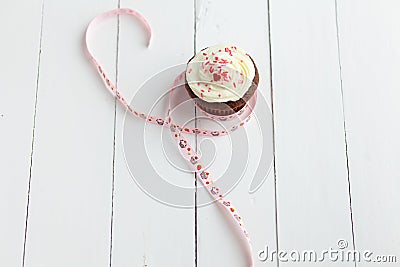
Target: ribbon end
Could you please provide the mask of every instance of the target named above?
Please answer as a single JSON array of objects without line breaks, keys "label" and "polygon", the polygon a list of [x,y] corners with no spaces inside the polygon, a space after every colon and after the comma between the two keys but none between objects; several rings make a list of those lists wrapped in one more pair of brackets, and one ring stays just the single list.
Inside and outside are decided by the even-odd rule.
[{"label": "ribbon end", "polygon": [[149,48],[151,43],[152,38],[151,34],[148,39],[146,47]]}]

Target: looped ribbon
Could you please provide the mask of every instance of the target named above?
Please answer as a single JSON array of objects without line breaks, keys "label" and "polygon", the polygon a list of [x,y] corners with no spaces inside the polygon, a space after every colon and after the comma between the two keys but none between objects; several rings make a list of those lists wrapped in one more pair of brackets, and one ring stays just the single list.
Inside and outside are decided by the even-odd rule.
[{"label": "looped ribbon", "polygon": [[249,267],[253,267],[252,247],[248,233],[244,226],[242,217],[238,213],[237,209],[233,205],[231,201],[228,201],[226,197],[217,186],[214,186],[214,180],[209,172],[202,165],[196,152],[185,138],[183,134],[193,134],[205,136],[223,136],[235,131],[238,127],[243,126],[249,121],[256,101],[256,92],[243,109],[234,115],[224,116],[217,116],[205,113],[210,119],[222,121],[230,120],[234,118],[239,118],[239,123],[229,127],[227,130],[211,130],[195,128],[182,127],[174,123],[171,116],[172,100],[174,90],[185,79],[185,72],[180,73],[175,79],[170,90],[167,116],[164,118],[151,116],[137,111],[131,107],[106,74],[103,67],[97,61],[93,54],[89,44],[90,38],[96,25],[111,16],[126,14],[135,17],[145,28],[147,35],[147,47],[149,47],[152,35],[151,27],[144,17],[139,13],[131,9],[123,8],[108,11],[97,16],[89,23],[85,35],[86,49],[90,59],[104,82],[109,92],[132,114],[137,117],[147,121],[149,123],[169,128],[173,138],[176,142],[181,154],[190,164],[196,174],[197,179],[201,181],[202,185],[206,188],[208,192],[218,205],[223,208],[240,231],[244,241],[245,252]]}]

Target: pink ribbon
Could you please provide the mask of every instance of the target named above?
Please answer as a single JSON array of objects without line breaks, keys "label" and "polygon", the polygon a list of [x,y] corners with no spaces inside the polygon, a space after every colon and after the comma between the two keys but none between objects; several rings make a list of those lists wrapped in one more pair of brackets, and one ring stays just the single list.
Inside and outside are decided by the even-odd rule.
[{"label": "pink ribbon", "polygon": [[151,27],[142,15],[131,9],[122,8],[105,12],[95,17],[90,23],[87,28],[85,36],[86,48],[90,59],[96,68],[110,93],[132,114],[137,117],[145,120],[150,123],[169,128],[174,139],[176,141],[181,154],[189,163],[196,175],[211,196],[226,212],[242,234],[244,242],[245,252],[249,266],[253,267],[252,247],[248,233],[243,224],[242,219],[233,205],[220,190],[218,187],[214,186],[214,180],[209,172],[204,167],[199,160],[199,157],[189,143],[184,137],[184,133],[191,134],[196,134],[206,136],[221,136],[226,135],[244,125],[248,122],[254,106],[256,102],[256,92],[245,107],[236,114],[228,116],[217,116],[204,113],[214,120],[225,121],[234,118],[239,118],[240,123],[234,125],[225,130],[220,131],[185,127],[181,127],[174,123],[170,115],[171,109],[171,104],[174,91],[178,84],[184,81],[185,71],[178,75],[172,85],[170,93],[167,116],[166,118],[151,116],[137,111],[132,108],[110,80],[106,74],[103,67],[97,62],[90,49],[89,40],[95,26],[107,18],[113,16],[123,14],[130,15],[136,18],[142,23],[146,30],[148,36],[147,41],[149,47],[152,34]]}]

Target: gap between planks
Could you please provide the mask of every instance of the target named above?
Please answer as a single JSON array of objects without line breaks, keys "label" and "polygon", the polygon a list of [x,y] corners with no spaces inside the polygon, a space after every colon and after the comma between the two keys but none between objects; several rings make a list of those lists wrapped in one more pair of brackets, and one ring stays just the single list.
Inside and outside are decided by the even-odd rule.
[{"label": "gap between planks", "polygon": [[36,125],[37,107],[40,76],[41,55],[42,49],[43,23],[44,21],[44,6],[45,2],[42,0],[41,9],[41,16],[39,36],[39,47],[37,61],[35,91],[34,110],[33,119],[32,136],[31,141],[31,145],[30,162],[29,171],[28,186],[27,195],[26,210],[25,219],[24,238],[23,242],[22,261],[22,267],[25,266],[26,246],[28,227],[30,200],[32,173],[33,160],[34,150],[35,139]]},{"label": "gap between planks", "polygon": [[[110,233],[109,256],[109,266],[112,267],[112,263],[113,241],[113,237],[114,215],[114,208],[115,186],[115,169],[116,149],[115,151],[116,145],[116,134],[117,112],[117,99],[118,98],[114,97],[114,104],[113,133],[112,166],[112,173],[111,203],[110,226]],[[118,88],[118,78],[119,56],[119,52],[120,30],[120,16],[118,13],[117,18],[117,22],[116,45],[115,68],[115,87]],[[120,8],[121,4],[121,0],[117,0],[117,8]]]},{"label": "gap between planks", "polygon": [[[347,130],[346,125],[345,106],[344,101],[344,92],[343,88],[342,69],[341,54],[340,45],[340,37],[338,17],[338,5],[337,0],[334,0],[335,14],[335,18],[336,38],[339,70],[340,86],[342,108],[344,139],[345,152],[346,164],[346,169],[348,189],[349,205],[350,217],[351,225],[352,243],[352,247],[355,252],[356,247],[355,244],[355,236],[353,216],[352,201],[351,189],[350,172],[349,160],[348,147]],[[358,266],[356,262],[354,262],[354,266]]]},{"label": "gap between planks", "polygon": [[[270,77],[270,97],[271,107],[272,129],[272,133],[273,163],[273,167],[274,189],[274,194],[275,226],[275,239],[276,251],[279,251],[279,241],[278,234],[279,236],[278,227],[278,213],[277,186],[276,163],[276,151],[275,132],[276,134],[275,127],[274,104],[274,98],[273,75],[272,55],[271,24],[271,17],[270,0],[267,0],[267,16],[268,38],[269,67]],[[280,267],[280,262],[277,260],[277,267]]]}]

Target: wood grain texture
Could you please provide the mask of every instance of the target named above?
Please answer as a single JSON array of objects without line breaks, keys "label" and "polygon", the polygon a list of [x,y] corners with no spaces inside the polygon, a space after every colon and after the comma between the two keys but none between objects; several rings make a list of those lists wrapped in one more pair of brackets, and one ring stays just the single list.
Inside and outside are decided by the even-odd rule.
[{"label": "wood grain texture", "polygon": [[[334,2],[314,1],[277,1],[271,0],[271,29],[273,77],[276,136],[276,165],[278,206],[279,248],[288,251],[295,250],[315,250],[318,254],[327,248],[336,248],[338,239],[344,239],[352,246],[352,230],[350,214],[345,149],[338,55],[336,42],[335,9]],[[354,266],[354,263],[331,262],[327,260],[323,266]],[[291,261],[280,264],[283,266],[290,265]],[[311,263],[304,263],[300,266],[307,266]]]},{"label": "wood grain texture", "polygon": [[[249,195],[249,186],[259,165],[263,165],[265,169],[269,169],[271,162],[259,162],[262,151],[271,152],[271,124],[265,132],[257,125],[257,113],[261,119],[261,113],[270,113],[268,106],[270,94],[267,13],[267,6],[265,1],[255,1],[244,4],[240,1],[197,1],[196,9],[196,47],[197,51],[209,46],[222,43],[236,45],[249,53],[255,61],[260,72],[259,97],[255,118],[246,126],[246,130],[242,129],[233,133],[230,137],[209,138],[199,138],[199,148],[203,154],[215,152],[215,160],[210,167],[210,172],[221,179],[240,179],[237,184],[228,195],[241,214],[252,239],[255,266],[265,266],[265,264],[257,260],[257,252],[267,245],[271,249],[276,249],[274,185],[273,172],[269,174],[266,181],[256,193]],[[246,266],[245,252],[238,238],[229,226],[231,224],[216,205],[198,207],[198,266]],[[248,162],[246,169],[241,168],[241,162],[226,162],[232,154],[239,153],[243,162]],[[209,126],[216,127],[216,125],[200,119],[198,124],[202,127]],[[234,174],[226,178],[226,173]],[[276,266],[275,262],[267,266]],[[225,168],[229,167],[230,172]],[[246,19],[237,19],[243,17]]]},{"label": "wood grain texture", "polygon": [[[194,179],[192,173],[180,171],[172,164],[186,165],[170,136],[169,131],[153,125],[146,125],[143,121],[129,115],[125,116],[125,110],[119,104],[116,111],[115,188],[112,259],[112,266],[162,266],[181,267],[194,266]],[[172,74],[164,70],[173,66],[185,63],[193,54],[193,1],[172,1],[158,2],[155,9],[154,2],[121,0],[121,6],[139,11],[151,25],[154,35],[150,48],[145,47],[145,34],[141,25],[134,19],[127,17],[121,17],[119,45],[118,86],[126,97],[133,100],[133,106],[142,112],[148,111],[156,101],[169,87],[178,73]],[[159,202],[165,201],[164,196],[180,192],[179,188],[175,191],[152,192],[151,188],[165,190],[160,184],[164,180],[176,185],[193,188],[185,196],[185,202],[193,208],[173,207]],[[153,115],[166,116],[165,100],[150,113]],[[147,195],[144,190],[148,181],[152,181]],[[188,117],[193,117],[193,106],[189,111]]]},{"label": "wood grain texture", "polygon": [[37,1],[28,1],[10,2],[0,10],[0,33],[2,37],[0,55],[2,62],[0,69],[2,84],[0,92],[0,210],[2,217],[0,224],[0,266],[20,266],[22,262],[28,188],[30,173],[35,104],[35,98],[37,86],[38,64],[42,10],[41,0]]},{"label": "wood grain texture", "polygon": [[[100,3],[95,1],[81,2],[62,2],[49,0],[44,2],[44,13],[42,51],[38,95],[37,118],[32,174],[31,199],[29,214],[25,266],[107,266],[109,261],[111,194],[113,133],[113,100],[105,90],[95,71],[87,59],[83,44],[83,36],[85,29],[91,18],[103,11],[116,8],[116,2]],[[116,24],[114,19],[103,31],[108,35],[100,35],[97,42],[99,51],[106,52],[100,59],[112,68],[115,66],[115,34]]]},{"label": "wood grain texture", "polygon": [[400,6],[398,1],[338,1],[338,19],[343,83],[344,103],[348,141],[348,149],[350,170],[351,192],[353,208],[355,237],[355,246],[359,251],[368,250],[374,252],[373,257],[380,255],[396,255],[398,262],[400,253],[400,236],[399,227],[400,223],[398,212],[400,205],[398,200],[399,176],[399,156],[400,142],[398,138],[400,131],[398,120],[400,109],[398,102],[400,95],[399,91],[400,79],[398,72],[400,68],[400,37],[397,30],[400,23],[398,12]]},{"label": "wood grain texture", "polygon": [[[100,13],[120,6],[137,10],[148,20],[155,33],[150,49],[145,48],[145,32],[136,19],[128,17],[112,18],[100,25],[92,41],[95,55],[127,98],[134,98],[134,106],[144,111],[157,102],[152,114],[164,115],[166,99],[157,100],[195,51],[217,43],[234,44],[249,52],[256,62],[261,78],[256,116],[245,128],[229,137],[188,139],[195,145],[215,177],[236,181],[228,195],[243,217],[253,243],[255,266],[310,266],[308,262],[299,263],[256,260],[259,250],[314,250],[318,253],[337,246],[338,239],[347,240],[349,249],[374,251],[373,255],[400,255],[399,208],[399,118],[400,48],[398,1],[290,0],[248,1],[227,0],[153,1],[115,0],[106,2],[88,1],[24,0],[6,3],[0,12],[0,32],[3,36],[0,48],[2,87],[0,95],[0,266],[42,267],[146,266],[180,267],[247,266],[243,248],[226,218],[215,205],[205,205],[208,196],[199,185],[196,195],[194,175],[184,170],[186,165],[167,132],[125,114],[125,110],[110,96],[84,52],[83,35],[90,20]],[[205,121],[191,103],[186,103],[178,119],[192,119],[196,115],[198,127],[218,127],[215,123]],[[254,177],[271,167],[267,156],[275,147],[275,167],[256,191],[249,193]],[[317,266],[356,266],[351,262],[331,262],[327,260]],[[273,103],[275,139],[273,144],[269,103]],[[164,187],[161,181],[176,186],[173,190]]]}]

